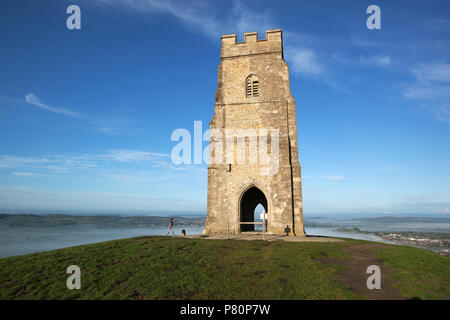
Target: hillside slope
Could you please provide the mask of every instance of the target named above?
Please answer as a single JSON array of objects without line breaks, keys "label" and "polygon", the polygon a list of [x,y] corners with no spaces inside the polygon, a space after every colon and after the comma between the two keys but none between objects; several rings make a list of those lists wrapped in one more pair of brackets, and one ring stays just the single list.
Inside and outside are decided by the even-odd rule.
[{"label": "hillside slope", "polygon": [[[450,299],[450,259],[422,249],[353,240],[330,243],[306,243],[189,239],[152,236],[117,240],[21,256],[0,259],[0,299],[368,299]],[[371,263],[381,266],[381,290],[368,290],[366,286],[367,275],[366,270]],[[67,267],[74,264],[81,268],[81,290],[70,290],[66,288]]]}]

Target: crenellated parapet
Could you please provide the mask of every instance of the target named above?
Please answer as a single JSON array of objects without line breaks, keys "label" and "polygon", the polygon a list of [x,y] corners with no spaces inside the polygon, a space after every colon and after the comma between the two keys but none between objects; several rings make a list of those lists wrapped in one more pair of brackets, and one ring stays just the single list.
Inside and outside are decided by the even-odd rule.
[{"label": "crenellated parapet", "polygon": [[244,33],[244,42],[237,42],[237,38],[236,34],[224,35],[221,38],[222,42],[221,57],[222,59],[248,55],[258,54],[277,53],[283,55],[283,50],[282,33],[281,29],[275,29],[271,30],[266,30],[266,39],[258,39],[258,32],[248,32]]}]

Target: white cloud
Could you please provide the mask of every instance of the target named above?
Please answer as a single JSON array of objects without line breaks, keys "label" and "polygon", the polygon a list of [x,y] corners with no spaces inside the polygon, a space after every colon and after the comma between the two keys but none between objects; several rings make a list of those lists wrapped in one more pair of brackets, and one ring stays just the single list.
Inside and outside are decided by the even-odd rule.
[{"label": "white cloud", "polygon": [[232,32],[236,32],[241,33],[252,31],[263,31],[270,29],[274,29],[276,25],[268,11],[264,12],[258,12],[254,7],[250,8],[244,5],[244,2],[239,0],[235,0],[232,7],[231,14],[227,18],[224,27]]},{"label": "white cloud", "polygon": [[127,162],[125,163],[131,162],[152,161],[159,158],[167,158],[171,157],[168,154],[148,152],[144,151],[124,149],[119,149],[117,150],[112,150],[108,153],[102,156],[104,158],[111,159],[115,161],[122,162]]},{"label": "white cloud", "polygon": [[[189,30],[201,33],[214,41],[218,41],[220,35],[234,33],[239,33],[242,37],[242,33],[252,31],[256,31],[260,32],[259,38],[267,30],[279,27],[275,20],[271,15],[269,11],[258,11],[256,7],[248,7],[242,0],[235,0],[231,2],[230,9],[226,12],[216,12],[211,5],[211,2],[187,0],[180,1],[172,0],[94,0],[99,4],[105,6],[110,6],[117,5],[140,13],[159,14],[165,14],[173,16],[184,26]],[[319,62],[319,58],[314,50],[303,43],[298,43],[299,40],[303,42],[309,42],[313,41],[312,37],[285,32],[285,36],[289,34],[290,38],[294,38],[291,44],[286,46],[286,55],[287,59],[291,65],[291,69],[295,75],[299,75],[323,80],[330,85],[336,86],[327,76],[324,64]],[[104,129],[108,134],[108,128]]]},{"label": "white cloud", "polygon": [[12,175],[23,177],[40,177],[43,175],[41,174],[31,172],[27,172],[15,171],[16,172],[11,172]]},{"label": "white cloud", "polygon": [[[45,103],[33,93],[25,94],[25,102],[34,105],[51,112],[68,115],[72,117],[78,118],[82,117],[82,121],[92,130],[101,134],[114,135],[134,135],[137,133],[145,131],[145,129],[139,128],[136,119],[125,116],[123,114],[115,115],[110,112],[99,115],[91,115],[81,114],[75,111],[66,109],[52,107]],[[14,104],[18,106],[22,106],[24,102],[23,98],[18,98],[0,95],[0,103],[3,101],[7,101],[9,105]],[[128,112],[131,109],[127,108]]]},{"label": "white cloud", "polygon": [[81,115],[77,112],[66,109],[52,107],[42,102],[37,96],[32,93],[28,93],[30,94],[25,95],[26,102],[33,105],[37,106],[52,112],[63,114],[73,117],[80,117]]},{"label": "white cloud", "polygon": [[269,12],[260,12],[246,6],[242,0],[233,0],[229,10],[225,15],[223,12],[218,12],[211,6],[212,2],[197,0],[94,0],[99,4],[103,6],[120,6],[140,13],[155,14],[166,14],[174,17],[186,28],[196,32],[200,32],[205,35],[216,40],[222,34],[226,34],[234,32],[241,32],[264,30],[273,28]]},{"label": "white cloud", "polygon": [[324,178],[331,181],[341,181],[347,179],[342,175],[330,175],[326,176],[323,176],[323,178]]},{"label": "white cloud", "polygon": [[52,162],[52,161],[46,158],[21,157],[17,156],[10,156],[6,155],[4,156],[0,156],[0,168],[9,168],[21,166],[32,166],[37,164],[40,165],[46,165]]},{"label": "white cloud", "polygon": [[331,56],[338,62],[351,63],[363,65],[371,65],[381,67],[385,67],[391,64],[392,63],[391,58],[390,56],[383,55],[361,56],[357,59],[348,58],[340,56],[336,53]]},{"label": "white cloud", "polygon": [[103,133],[109,135],[117,135],[119,134],[118,130],[115,129],[107,126],[102,125],[96,128],[95,129],[95,130],[101,133]]},{"label": "white cloud", "polygon": [[288,60],[291,62],[292,67],[295,74],[299,74],[305,76],[309,76],[318,77],[324,75],[324,66],[320,64],[317,60],[316,54],[313,50],[306,48],[291,48],[287,53]]},{"label": "white cloud", "polygon": [[168,154],[127,149],[114,149],[105,153],[97,154],[67,155],[53,155],[45,157],[27,157],[4,155],[0,156],[0,168],[7,169],[17,169],[10,173],[17,176],[37,176],[39,173],[29,173],[30,170],[39,172],[66,173],[75,170],[88,170],[96,168],[105,168],[114,164],[126,163],[141,164],[149,167],[158,168],[164,167],[170,169],[172,165]]},{"label": "white cloud", "polygon": [[450,64],[441,62],[435,62],[431,63],[417,63],[410,71],[413,76],[415,81],[406,85],[403,91],[403,94],[405,98],[417,100],[423,107],[433,113],[438,120],[442,122],[446,122],[450,123]]},{"label": "white cloud", "polygon": [[450,96],[450,86],[441,85],[432,82],[424,81],[420,81],[407,85],[404,90],[403,93],[406,98],[415,99],[433,99],[446,97]]},{"label": "white cloud", "polygon": [[438,120],[441,120],[439,121],[450,123],[450,103],[447,103],[447,105],[442,105],[436,106],[433,110]]},{"label": "white cloud", "polygon": [[445,83],[450,83],[450,64],[444,63],[440,63],[424,64],[421,63],[416,65],[411,71],[418,81],[426,83],[434,82]]},{"label": "white cloud", "polygon": [[354,45],[359,47],[368,48],[372,48],[386,46],[386,43],[384,43],[377,41],[373,40],[373,37],[366,38],[359,35],[352,35],[350,38],[350,42]]}]

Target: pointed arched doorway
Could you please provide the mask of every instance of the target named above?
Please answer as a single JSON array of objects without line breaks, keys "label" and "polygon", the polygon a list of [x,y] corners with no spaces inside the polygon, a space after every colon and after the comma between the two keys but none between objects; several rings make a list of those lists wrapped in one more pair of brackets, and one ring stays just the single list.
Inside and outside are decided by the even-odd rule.
[{"label": "pointed arched doorway", "polygon": [[[261,190],[254,186],[253,186],[244,191],[240,199],[240,217],[239,215],[240,222],[255,222],[254,218],[255,208],[260,204],[264,209],[267,214],[268,210],[268,205],[267,198]],[[251,224],[240,224],[240,232],[251,231],[255,231],[255,225]]]}]

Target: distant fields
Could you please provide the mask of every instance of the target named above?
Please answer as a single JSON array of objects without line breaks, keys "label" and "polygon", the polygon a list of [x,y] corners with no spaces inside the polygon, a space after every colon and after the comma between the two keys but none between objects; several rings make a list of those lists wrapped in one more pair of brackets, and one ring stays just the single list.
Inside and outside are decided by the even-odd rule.
[{"label": "distant fields", "polygon": [[[161,226],[168,226],[170,217],[154,216],[131,216],[109,215],[78,215],[56,214],[47,214],[43,215],[31,214],[0,214],[0,226],[15,227],[63,227],[92,226],[98,228],[135,228]],[[205,218],[201,217],[175,217],[176,226],[203,226]]]},{"label": "distant fields", "polygon": [[[0,259],[0,299],[450,299],[450,259],[422,249],[353,240],[341,242],[314,243],[189,239],[151,236],[110,241],[21,256]],[[380,265],[382,272],[382,290],[368,290],[366,286],[366,267],[371,264]],[[73,264],[78,265],[82,272],[80,290],[69,290],[66,286],[66,268]]]}]

